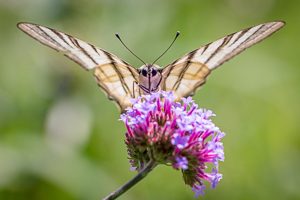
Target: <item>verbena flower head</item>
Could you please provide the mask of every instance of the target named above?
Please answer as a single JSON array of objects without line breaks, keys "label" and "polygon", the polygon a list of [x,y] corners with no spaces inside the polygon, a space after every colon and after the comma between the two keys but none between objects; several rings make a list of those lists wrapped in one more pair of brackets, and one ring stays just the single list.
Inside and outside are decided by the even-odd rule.
[{"label": "verbena flower head", "polygon": [[191,97],[183,98],[177,102],[172,92],[166,92],[162,91],[149,95],[145,95],[133,100],[132,99],[133,106],[127,109],[126,113],[121,115],[121,119],[125,124],[127,129],[126,138],[126,143],[128,150],[129,157],[132,168],[138,171],[142,169],[150,160],[154,160],[158,164],[172,165],[176,169],[182,171],[185,183],[191,186],[196,196],[203,195],[205,187],[203,180],[209,181],[213,189],[223,176],[218,171],[218,161],[224,161],[224,156],[223,145],[221,141],[224,134],[210,119],[214,114],[212,111],[198,108],[198,105],[194,103]]}]

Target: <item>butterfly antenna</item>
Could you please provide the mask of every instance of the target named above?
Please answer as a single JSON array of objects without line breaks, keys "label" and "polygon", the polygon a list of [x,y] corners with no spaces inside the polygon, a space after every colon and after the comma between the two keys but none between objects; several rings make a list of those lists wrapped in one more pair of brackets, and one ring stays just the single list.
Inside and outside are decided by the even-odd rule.
[{"label": "butterfly antenna", "polygon": [[131,53],[144,64],[146,65],[146,63],[134,53],[129,49],[121,39],[118,33],[115,33],[115,35],[127,50]]},{"label": "butterfly antenna", "polygon": [[169,47],[152,63],[152,65],[156,62],[169,50],[176,40],[180,34],[179,30],[178,32],[177,30],[175,37]]}]

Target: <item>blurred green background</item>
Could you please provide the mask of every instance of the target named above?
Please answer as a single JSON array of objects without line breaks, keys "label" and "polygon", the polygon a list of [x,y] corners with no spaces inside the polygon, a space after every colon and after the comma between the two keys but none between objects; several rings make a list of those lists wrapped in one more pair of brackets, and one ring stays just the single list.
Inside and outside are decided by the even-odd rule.
[{"label": "blurred green background", "polygon": [[[47,199],[67,200],[78,199],[100,199],[133,177],[135,173],[130,171],[124,140],[125,126],[118,120],[119,116],[117,108],[100,92],[91,75],[83,70],[74,63],[50,49],[41,45],[17,29],[15,24],[20,21],[34,22],[58,29],[92,43],[117,55],[138,68],[141,64],[120,43],[113,35],[118,31],[129,47],[147,62],[151,62],[167,47],[178,29],[182,33],[175,45],[157,64],[164,66],[186,53],[205,44],[225,35],[256,24],[279,19],[287,21],[287,25],[276,34],[227,63],[213,73],[206,84],[194,98],[201,107],[212,109],[217,115],[214,119],[217,125],[228,135],[224,138],[225,154],[225,161],[220,167],[223,179],[215,190],[207,189],[204,199],[300,199],[300,125],[299,121],[300,115],[300,60],[299,56],[300,38],[300,24],[299,19],[300,1],[258,0],[219,0],[204,1],[154,0],[150,1],[134,0],[92,0],[88,1],[80,0],[0,0],[0,200]],[[180,172],[165,166],[159,166],[144,180],[119,199],[194,199],[192,190],[184,184]]]}]

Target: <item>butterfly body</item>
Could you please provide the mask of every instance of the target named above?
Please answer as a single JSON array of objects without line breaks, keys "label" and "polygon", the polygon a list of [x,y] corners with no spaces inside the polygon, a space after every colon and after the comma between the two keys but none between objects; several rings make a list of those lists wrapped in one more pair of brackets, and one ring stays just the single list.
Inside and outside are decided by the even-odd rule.
[{"label": "butterfly body", "polygon": [[102,49],[62,32],[43,26],[31,23],[22,22],[18,24],[18,27],[27,34],[43,44],[52,48],[57,51],[62,53],[67,57],[74,61],[87,70],[93,71],[96,81],[99,86],[107,95],[109,99],[115,101],[123,112],[131,103],[130,99],[144,94],[148,94],[160,90],[169,91],[173,91],[177,99],[184,97],[193,95],[206,81],[207,76],[215,69],[228,60],[232,58],[251,46],[263,40],[284,26],[285,22],[281,21],[275,21],[257,25],[228,35],[192,51],[163,68],[155,64],[146,64],[137,69],[114,55]]},{"label": "butterfly body", "polygon": [[148,64],[141,66],[138,70],[139,76],[139,80],[138,85],[140,89],[141,89],[143,94],[149,94],[153,92],[156,92],[161,89],[161,85],[162,79],[161,69],[158,65],[152,64]]}]

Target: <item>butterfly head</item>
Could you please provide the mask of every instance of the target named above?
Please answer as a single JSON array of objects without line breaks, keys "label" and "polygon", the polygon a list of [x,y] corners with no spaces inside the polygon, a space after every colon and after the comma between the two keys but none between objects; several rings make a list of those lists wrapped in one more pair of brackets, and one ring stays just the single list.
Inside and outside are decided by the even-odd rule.
[{"label": "butterfly head", "polygon": [[162,78],[161,69],[158,65],[154,64],[145,64],[147,65],[143,65],[138,69],[139,75],[139,84],[141,89],[146,93],[156,92],[159,88]]},{"label": "butterfly head", "polygon": [[159,66],[154,64],[145,64],[147,65],[142,65],[138,70],[140,77],[146,77],[151,78],[161,75],[159,74],[161,70]]}]

